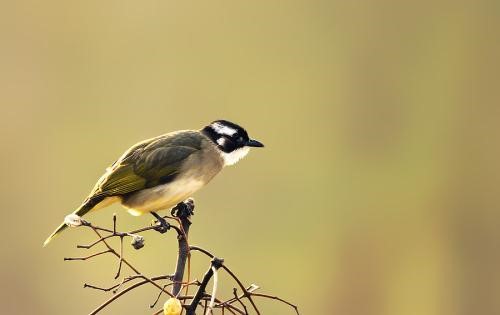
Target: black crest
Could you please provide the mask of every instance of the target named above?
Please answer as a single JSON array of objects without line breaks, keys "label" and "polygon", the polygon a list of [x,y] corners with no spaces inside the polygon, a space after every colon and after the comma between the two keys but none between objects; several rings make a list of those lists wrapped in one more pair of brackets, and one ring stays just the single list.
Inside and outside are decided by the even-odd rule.
[{"label": "black crest", "polygon": [[217,145],[219,149],[227,153],[229,153],[233,151],[246,146],[250,140],[247,133],[245,129],[238,125],[234,123],[230,122],[226,120],[216,120],[209,125],[202,129],[202,133],[206,135],[209,138]]}]

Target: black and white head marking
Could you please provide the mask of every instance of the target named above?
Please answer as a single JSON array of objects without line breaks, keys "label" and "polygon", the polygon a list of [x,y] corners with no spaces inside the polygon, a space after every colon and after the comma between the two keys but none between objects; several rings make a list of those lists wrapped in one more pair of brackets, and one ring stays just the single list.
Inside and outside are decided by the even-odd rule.
[{"label": "black and white head marking", "polygon": [[[201,131],[216,144],[226,165],[233,165],[248,154],[251,144],[253,143],[245,129],[238,125],[225,120],[218,120],[213,122]],[[261,147],[263,145],[259,143]]]}]

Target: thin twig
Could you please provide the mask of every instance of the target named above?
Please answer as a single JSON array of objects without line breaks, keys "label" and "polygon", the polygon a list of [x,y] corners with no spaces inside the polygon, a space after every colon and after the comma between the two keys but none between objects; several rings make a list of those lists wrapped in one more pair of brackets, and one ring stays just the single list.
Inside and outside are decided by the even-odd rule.
[{"label": "thin twig", "polygon": [[119,286],[121,284],[117,284],[111,287],[107,288],[100,287],[85,283],[84,286],[84,288],[89,288],[101,291],[108,292]]},{"label": "thin twig", "polygon": [[104,250],[100,252],[84,257],[67,257],[63,259],[66,261],[73,261],[80,260],[84,261],[91,258],[104,254],[109,253],[112,251],[108,249],[109,250]]},{"label": "thin twig", "polygon": [[121,235],[120,240],[120,247],[119,260],[119,264],[117,272],[115,276],[115,279],[117,279],[120,275],[121,270],[123,261],[123,238]]},{"label": "thin twig", "polygon": [[235,299],[240,303],[243,308],[246,314],[247,313],[248,313],[246,306],[241,300],[238,296],[237,293],[237,288],[233,288],[233,294]]},{"label": "thin twig", "polygon": [[[146,281],[152,284],[158,288],[158,289],[162,290],[162,287],[147,277],[142,275],[142,273],[128,262],[124,257],[122,261],[131,269],[137,274],[142,276]],[[118,253],[112,248],[106,240],[102,241],[111,252],[114,255],[118,258],[120,257]],[[94,232],[100,237],[102,237],[100,233],[95,229],[93,227]],[[171,296],[173,296],[167,291],[163,291],[166,293]]]},{"label": "thin twig", "polygon": [[[246,290],[249,293],[251,293],[259,289],[259,286],[253,284],[249,286]],[[237,300],[234,296],[233,298],[226,300],[228,301],[223,301],[222,304],[231,304],[237,301]],[[245,294],[243,294],[237,297],[240,299],[241,299],[245,297]]]},{"label": "thin twig", "polygon": [[[172,282],[165,285],[164,284],[163,291],[160,291],[157,297],[153,303],[151,305],[150,303],[150,308],[154,308],[159,300],[166,287],[170,286],[174,284],[174,282]],[[188,287],[192,285],[200,285],[200,283],[198,280],[194,280],[194,281],[182,284],[183,287]]]},{"label": "thin twig", "polygon": [[[237,283],[238,284],[245,295],[245,297],[249,300],[257,314],[260,315],[260,312],[250,295],[242,283],[239,279],[229,268],[222,264],[221,268],[223,268]],[[206,250],[196,246],[190,246],[190,250],[192,250],[199,251],[212,258],[215,256]]]},{"label": "thin twig", "polygon": [[[150,279],[144,280],[136,283],[114,295],[109,299],[103,303],[93,311],[88,315],[94,315],[96,314],[114,301],[126,293],[138,287],[148,283],[163,279],[165,279],[165,276],[162,276],[158,277],[154,277]],[[170,294],[170,292],[166,291],[164,291],[165,293]],[[161,286],[160,289],[162,289]]]},{"label": "thin twig", "polygon": [[172,285],[174,283],[168,283],[163,286],[163,290],[159,292],[158,296],[157,297],[153,303],[151,305],[150,303],[150,308],[154,308],[158,302],[162,294],[168,286]]},{"label": "thin twig", "polygon": [[[247,314],[242,310],[235,306],[230,304],[224,304],[223,301],[219,300],[220,299],[215,298],[215,302],[216,302],[215,308],[222,308],[222,304],[224,306],[234,314],[236,314],[233,311],[243,315]],[[182,301],[189,300],[195,299],[194,298],[193,294],[188,296],[181,296],[177,297],[177,298]],[[208,300],[212,297],[211,296],[207,294],[203,294],[203,297],[199,300],[204,300],[202,301]],[[202,303],[198,303],[199,306]],[[186,307],[188,307],[187,304]]]},{"label": "thin twig", "polygon": [[276,296],[266,295],[268,294],[255,293],[251,293],[251,295],[257,297],[261,297],[279,301],[292,307],[295,311],[297,315],[299,315],[298,306],[291,303],[287,301]]}]

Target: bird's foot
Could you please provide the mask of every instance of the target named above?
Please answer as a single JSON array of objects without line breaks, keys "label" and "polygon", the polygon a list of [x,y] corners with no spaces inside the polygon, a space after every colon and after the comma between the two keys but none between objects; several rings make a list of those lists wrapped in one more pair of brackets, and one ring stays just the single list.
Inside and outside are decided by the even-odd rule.
[{"label": "bird's foot", "polygon": [[156,219],[155,230],[162,234],[167,232],[170,228],[170,224],[162,217],[155,212],[151,212],[151,213]]},{"label": "bird's foot", "polygon": [[188,199],[176,205],[171,211],[171,215],[178,218],[188,218],[193,215],[194,215],[194,210],[195,206],[193,197]]}]

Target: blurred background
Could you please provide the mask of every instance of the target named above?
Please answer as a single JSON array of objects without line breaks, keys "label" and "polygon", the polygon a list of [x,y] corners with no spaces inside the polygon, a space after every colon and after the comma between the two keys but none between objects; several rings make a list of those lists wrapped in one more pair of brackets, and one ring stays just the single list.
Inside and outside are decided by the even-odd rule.
[{"label": "blurred background", "polygon": [[[89,230],[71,229],[42,250],[42,241],[82,201],[106,167],[134,142],[174,130],[199,128],[220,117],[245,125],[251,135],[267,144],[264,150],[255,150],[235,167],[225,169],[210,185],[195,195],[197,205],[190,241],[206,248],[225,260],[246,284],[256,283],[262,287],[261,292],[274,294],[298,304],[303,314],[395,315],[500,314],[500,192],[499,38],[500,2],[484,0],[466,2],[446,1],[216,1],[22,1],[0,3],[0,111],[2,218],[3,241],[0,264],[0,302],[4,314],[87,314],[108,297],[104,293],[82,288],[84,282],[104,286],[112,285],[117,261],[104,256],[88,262],[63,262],[63,257],[87,254],[74,246],[95,239]],[[176,241],[172,234],[164,236],[149,233],[146,237],[146,247],[138,252],[126,245],[126,255],[146,275],[171,273],[175,267]],[[148,307],[158,291],[146,285],[115,302],[102,314],[152,314]],[[96,224],[111,227],[112,212],[118,213],[118,229],[125,230],[148,225],[151,217],[133,218],[116,205],[86,218]],[[276,302],[259,301],[263,314],[293,314],[293,310]],[[201,278],[209,263],[203,256],[193,255],[193,278]],[[229,295],[235,284],[222,277],[221,292]]]}]

